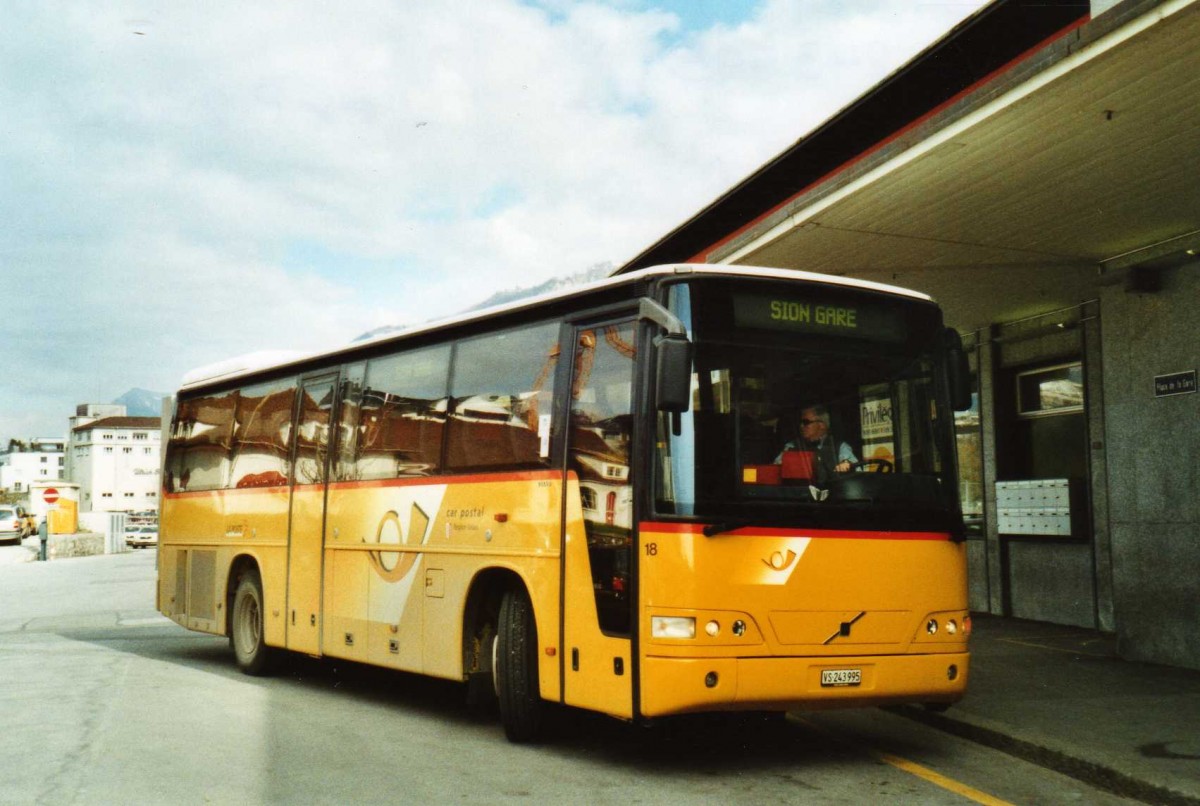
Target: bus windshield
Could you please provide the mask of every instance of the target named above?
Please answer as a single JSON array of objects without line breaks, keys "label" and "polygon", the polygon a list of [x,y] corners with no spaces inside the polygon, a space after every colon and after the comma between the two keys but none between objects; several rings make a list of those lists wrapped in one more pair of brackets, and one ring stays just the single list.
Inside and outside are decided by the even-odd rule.
[{"label": "bus windshield", "polygon": [[940,318],[931,304],[856,290],[788,284],[725,280],[673,286],[670,306],[691,329],[695,345],[691,409],[677,418],[660,413],[657,438],[656,508],[660,514],[704,518],[728,529],[749,525],[806,528],[958,531],[961,520],[956,506],[951,411],[941,396],[941,368],[936,347]]}]

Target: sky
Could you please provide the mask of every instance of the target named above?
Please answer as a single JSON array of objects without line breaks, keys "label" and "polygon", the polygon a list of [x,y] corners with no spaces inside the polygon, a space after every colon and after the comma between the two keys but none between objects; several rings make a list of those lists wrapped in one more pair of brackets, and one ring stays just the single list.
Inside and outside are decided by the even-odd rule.
[{"label": "sky", "polygon": [[77,403],[109,402],[133,387],[171,393],[192,368],[262,349],[319,350],[342,344],[375,327],[422,322],[471,307],[494,293],[629,260],[910,59],[983,4],[978,0],[923,2],[908,0],[503,0],[214,3],[144,2],[19,2],[6,5],[0,66],[0,287],[8,314],[0,319],[0,440],[63,436]]}]

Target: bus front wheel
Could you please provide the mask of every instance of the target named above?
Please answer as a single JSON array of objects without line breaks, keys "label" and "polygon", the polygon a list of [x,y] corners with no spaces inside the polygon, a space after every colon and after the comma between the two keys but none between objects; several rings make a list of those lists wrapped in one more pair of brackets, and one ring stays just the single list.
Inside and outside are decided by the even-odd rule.
[{"label": "bus front wheel", "polygon": [[509,590],[503,596],[499,612],[493,670],[502,723],[507,737],[511,742],[526,742],[537,738],[542,727],[543,706],[540,696],[538,678],[537,633],[531,602],[524,590]]},{"label": "bus front wheel", "polygon": [[256,571],[248,571],[240,577],[235,591],[232,610],[231,641],[238,666],[246,674],[258,676],[266,674],[269,670],[272,658],[272,652],[265,642],[264,631],[264,611],[261,579]]}]

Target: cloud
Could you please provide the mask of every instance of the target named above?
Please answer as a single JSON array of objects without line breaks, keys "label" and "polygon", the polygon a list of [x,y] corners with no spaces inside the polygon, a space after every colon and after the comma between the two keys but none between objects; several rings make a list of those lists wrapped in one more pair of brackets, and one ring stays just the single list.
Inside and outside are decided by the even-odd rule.
[{"label": "cloud", "polygon": [[112,399],[132,386],[168,390],[193,366],[261,348],[324,348],[382,324],[418,321],[459,310],[495,292],[631,257],[884,76],[977,6],[819,0],[746,4],[739,18],[725,7],[705,25],[702,4],[491,0],[443,4],[375,1],[343,6],[314,2],[192,5],[169,3],[21,4],[6,11],[6,46],[0,53],[0,212],[0,264],[10,315],[0,321],[10,378],[0,387],[0,439],[61,434],[75,403]]}]

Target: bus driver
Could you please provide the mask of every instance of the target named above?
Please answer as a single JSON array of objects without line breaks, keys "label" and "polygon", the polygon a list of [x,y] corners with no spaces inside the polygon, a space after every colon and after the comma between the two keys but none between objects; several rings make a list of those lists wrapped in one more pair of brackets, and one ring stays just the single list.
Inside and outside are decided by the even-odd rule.
[{"label": "bus driver", "polygon": [[810,404],[800,410],[800,439],[787,442],[775,460],[776,464],[782,464],[784,452],[792,450],[805,450],[813,452],[815,459],[816,482],[823,482],[837,473],[848,473],[859,460],[847,442],[836,443],[830,432],[830,416],[826,407],[819,404]]}]

